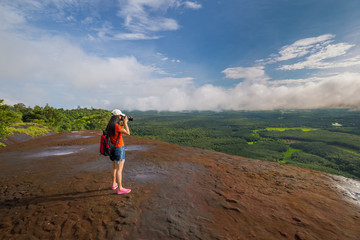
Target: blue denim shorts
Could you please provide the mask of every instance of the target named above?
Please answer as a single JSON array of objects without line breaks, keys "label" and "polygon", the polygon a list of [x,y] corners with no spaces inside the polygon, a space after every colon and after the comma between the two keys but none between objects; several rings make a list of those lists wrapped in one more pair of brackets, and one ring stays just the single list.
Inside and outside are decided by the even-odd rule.
[{"label": "blue denim shorts", "polygon": [[111,160],[115,161],[125,161],[125,150],[124,146],[120,147],[115,147],[114,150],[114,159]]}]

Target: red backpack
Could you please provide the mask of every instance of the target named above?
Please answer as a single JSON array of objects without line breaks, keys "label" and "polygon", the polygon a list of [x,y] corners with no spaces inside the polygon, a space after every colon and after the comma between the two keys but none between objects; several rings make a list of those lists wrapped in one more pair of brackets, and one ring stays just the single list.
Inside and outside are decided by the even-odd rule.
[{"label": "red backpack", "polygon": [[[109,132],[107,130],[103,130],[103,134],[101,135],[100,148],[100,154],[104,155],[105,156],[110,156],[114,147],[110,139]],[[120,137],[120,133],[119,132],[116,142],[118,142]]]}]

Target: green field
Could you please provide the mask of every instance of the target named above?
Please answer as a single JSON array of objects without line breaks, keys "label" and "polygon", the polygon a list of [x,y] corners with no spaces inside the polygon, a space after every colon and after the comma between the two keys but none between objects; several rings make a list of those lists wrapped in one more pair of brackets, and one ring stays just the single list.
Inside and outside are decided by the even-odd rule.
[{"label": "green field", "polygon": [[284,128],[282,128],[268,127],[264,129],[254,130],[254,132],[263,131],[278,131],[295,130],[300,130],[304,132],[316,130],[318,129],[312,128],[297,127],[287,128],[282,127]]},{"label": "green field", "polygon": [[[360,178],[360,112],[344,110],[310,110],[305,111],[263,111],[253,112],[249,111],[237,112],[193,112],[187,113],[159,112],[131,112],[135,117],[135,121],[131,123],[134,135],[141,137],[156,139],[186,146],[192,146],[252,158],[277,162],[328,172],[354,178]],[[344,124],[341,128],[332,126],[335,121]]]}]

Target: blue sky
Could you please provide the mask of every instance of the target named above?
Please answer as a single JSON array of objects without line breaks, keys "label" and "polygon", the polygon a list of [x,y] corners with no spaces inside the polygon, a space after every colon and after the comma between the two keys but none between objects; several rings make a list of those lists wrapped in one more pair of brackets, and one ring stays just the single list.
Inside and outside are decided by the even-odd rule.
[{"label": "blue sky", "polygon": [[0,0],[0,97],[8,104],[24,103],[29,106],[48,104],[55,107],[74,108],[78,106],[110,109],[176,111],[189,110],[255,110],[332,108],[336,107],[359,108],[360,104],[360,0],[301,0],[200,0],[196,1],[170,0],[91,0],[87,1],[73,0]]}]

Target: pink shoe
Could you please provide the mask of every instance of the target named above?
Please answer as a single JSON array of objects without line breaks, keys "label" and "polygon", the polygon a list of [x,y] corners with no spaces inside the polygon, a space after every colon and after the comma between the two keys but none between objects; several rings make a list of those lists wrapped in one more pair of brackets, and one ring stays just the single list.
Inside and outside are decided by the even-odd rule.
[{"label": "pink shoe", "polygon": [[117,190],[117,194],[121,194],[130,193],[131,191],[131,189],[121,188],[123,189],[119,190],[121,189]]},{"label": "pink shoe", "polygon": [[112,186],[112,190],[114,190],[118,188],[118,184]]}]

